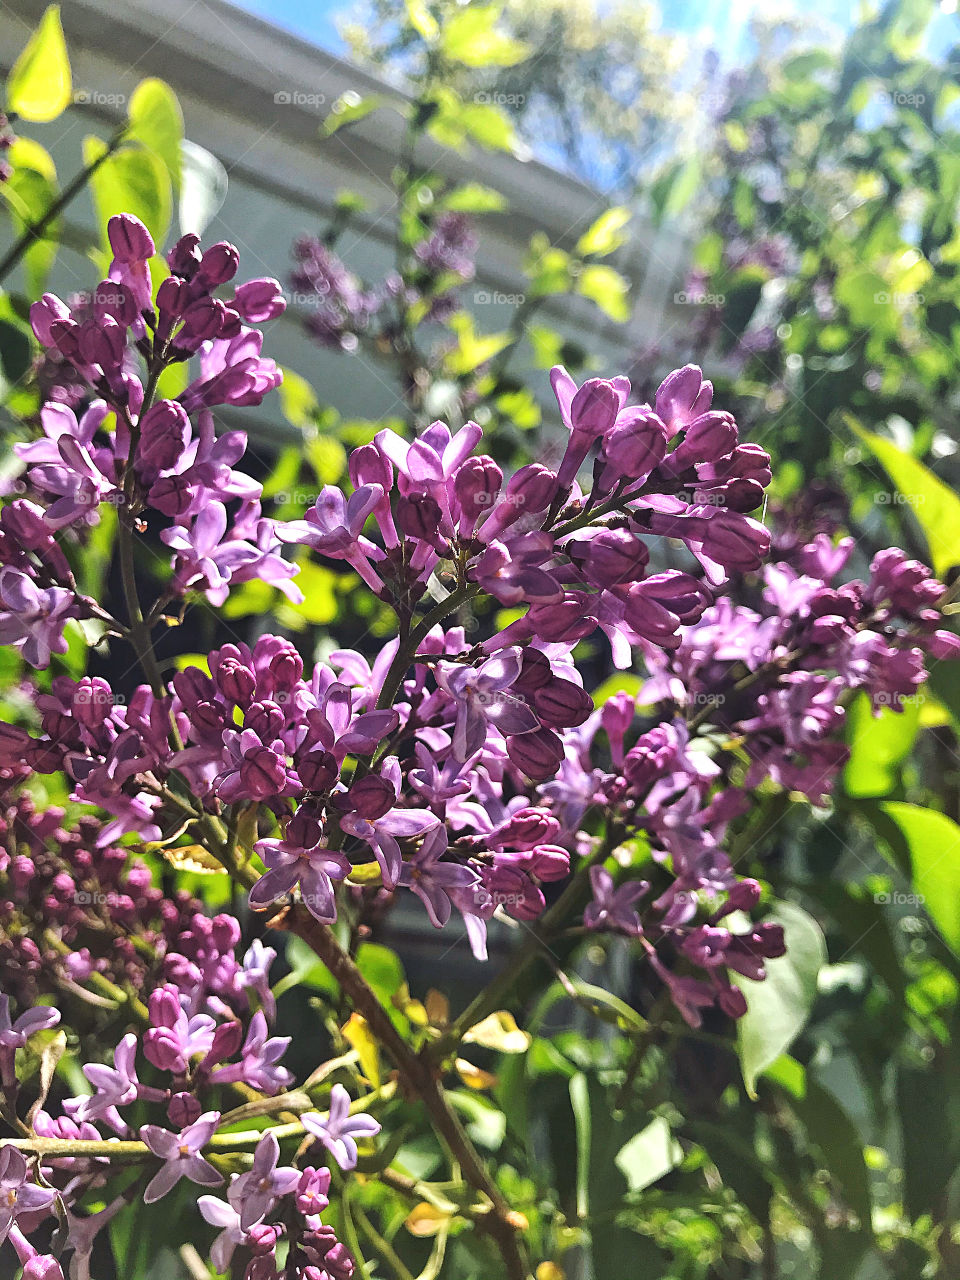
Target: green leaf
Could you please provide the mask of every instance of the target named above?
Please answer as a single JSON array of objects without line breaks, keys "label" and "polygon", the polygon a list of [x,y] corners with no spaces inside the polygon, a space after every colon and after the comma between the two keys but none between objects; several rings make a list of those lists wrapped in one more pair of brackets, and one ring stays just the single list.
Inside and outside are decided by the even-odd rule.
[{"label": "green leaf", "polygon": [[604,212],[579,239],[574,251],[581,256],[594,255],[605,256],[623,244],[626,238],[622,231],[632,216],[631,211],[624,206],[614,206]]},{"label": "green leaf", "polygon": [[953,565],[960,562],[960,498],[924,465],[888,440],[865,430],[849,414],[847,420],[851,428],[881,463],[902,498],[910,507],[926,538],[934,570],[942,579]]},{"label": "green leaf", "polygon": [[424,40],[429,42],[435,40],[439,33],[439,26],[424,0],[405,0],[407,16],[411,24]]},{"label": "green leaf", "polygon": [[592,264],[585,267],[576,280],[577,292],[593,301],[612,319],[618,322],[626,322],[630,317],[630,309],[628,299],[629,283],[621,274],[608,265],[602,264]]},{"label": "green leaf", "polygon": [[919,903],[924,906],[947,944],[955,954],[960,955],[960,826],[943,813],[902,802],[885,802],[879,807],[895,824],[903,836],[909,853],[912,887]]},{"label": "green leaf", "polygon": [[850,756],[843,775],[846,794],[856,797],[888,796],[898,784],[900,766],[910,753],[918,731],[920,716],[920,698],[916,696],[901,703],[901,710],[884,707],[874,716],[870,695],[860,693],[848,712],[847,734],[850,745]]},{"label": "green leaf", "polygon": [[498,212],[506,208],[507,203],[503,195],[491,187],[478,183],[466,183],[451,190],[438,201],[438,208],[449,211],[476,213]]},{"label": "green leaf", "polygon": [[129,136],[161,159],[167,169],[175,192],[180,189],[182,159],[181,148],[183,137],[183,118],[178,100],[172,89],[162,80],[150,77],[140,82],[131,96],[128,113],[129,121]]},{"label": "green leaf", "polygon": [[33,123],[53,122],[72,101],[71,71],[61,23],[59,5],[51,5],[46,10],[39,24],[9,73],[6,85],[6,111]]},{"label": "green leaf", "polygon": [[768,920],[784,925],[787,955],[765,962],[766,978],[758,983],[739,977],[734,978],[747,1000],[747,1013],[738,1020],[738,1049],[745,1086],[749,1097],[756,1099],[756,1082],[759,1076],[787,1050],[803,1028],[816,999],[818,974],[826,959],[826,946],[822,932],[816,921],[800,908],[789,902],[779,902]]},{"label": "green leaf", "polygon": [[591,1144],[591,1113],[589,1084],[585,1074],[579,1071],[569,1080],[569,1094],[575,1122],[577,1163],[576,1170],[577,1213],[580,1218],[585,1218],[589,1213],[589,1187]]},{"label": "green leaf", "polygon": [[683,1157],[682,1147],[674,1138],[668,1122],[663,1117],[655,1117],[644,1129],[634,1135],[620,1150],[613,1160],[623,1174],[632,1192],[641,1191],[656,1182],[679,1164]]},{"label": "green leaf", "polygon": [[491,4],[467,6],[453,12],[442,29],[441,46],[444,54],[452,60],[471,67],[498,66],[512,66],[526,59],[531,53],[530,46],[495,28],[504,7],[500,2]]},{"label": "green leaf", "polygon": [[860,1223],[860,1230],[869,1235],[871,1231],[872,1208],[867,1167],[864,1159],[863,1144],[855,1124],[831,1092],[817,1082],[801,1064],[787,1055],[771,1065],[765,1075],[788,1095],[792,1106],[810,1138],[822,1151],[827,1167],[836,1179],[848,1204],[856,1213]]},{"label": "green leaf", "polygon": [[382,103],[382,98],[376,95],[362,97],[353,90],[348,90],[339,96],[333,104],[322,125],[323,132],[328,136],[345,126],[359,121],[378,108]]},{"label": "green leaf", "polygon": [[[110,217],[122,212],[131,213],[142,221],[158,246],[163,243],[170,223],[172,201],[171,182],[165,164],[157,154],[138,148],[123,148],[108,157],[91,177],[91,185],[104,242],[106,244],[106,226]],[[84,140],[83,151],[85,165],[93,163],[107,147],[99,138],[89,137]]]}]

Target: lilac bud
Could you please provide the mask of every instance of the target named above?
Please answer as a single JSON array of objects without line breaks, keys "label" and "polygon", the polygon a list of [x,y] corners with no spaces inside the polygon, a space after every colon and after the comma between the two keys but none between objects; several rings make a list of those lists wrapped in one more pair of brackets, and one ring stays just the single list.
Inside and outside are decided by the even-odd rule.
[{"label": "lilac bud", "polygon": [[187,280],[192,279],[200,263],[202,255],[199,246],[200,241],[199,236],[191,232],[184,235],[176,243],[167,255],[167,262],[172,272],[177,276]]},{"label": "lilac bud", "polygon": [[493,507],[502,487],[503,472],[493,459],[486,455],[468,458],[458,470],[454,479],[454,492],[461,511],[459,526],[461,534],[467,535],[472,533],[478,519]]},{"label": "lilac bud", "polygon": [[521,468],[512,476],[489,517],[481,525],[481,535],[486,542],[498,536],[501,531],[525,513],[535,514],[547,509],[556,493],[557,481],[555,473],[538,463],[531,463]]},{"label": "lilac bud", "polygon": [[617,481],[626,478],[637,482],[648,475],[664,458],[668,439],[665,427],[659,416],[647,408],[642,407],[623,411],[615,426],[604,441],[602,455],[607,464],[603,480],[604,488],[612,488]]},{"label": "lilac bud", "polygon": [[271,701],[259,701],[252,703],[246,708],[244,716],[244,728],[251,730],[263,741],[271,741],[277,737],[283,729],[285,721],[284,713],[280,706]]},{"label": "lilac bud", "polygon": [[179,474],[159,477],[150,488],[148,496],[149,505],[165,515],[172,518],[182,515],[189,509],[193,498],[193,493],[189,481]]},{"label": "lilac bud", "polygon": [[41,299],[31,305],[29,314],[31,326],[35,335],[42,346],[49,347],[56,345],[51,333],[51,326],[54,322],[70,320],[70,309],[55,294],[44,293]]},{"label": "lilac bud", "polygon": [[72,703],[73,714],[79,722],[89,729],[99,728],[108,717],[113,705],[112,691],[108,682],[102,677],[83,677],[76,685]]},{"label": "lilac bud", "polygon": [[252,700],[256,686],[256,679],[253,672],[238,659],[227,656],[219,662],[215,675],[216,683],[225,698],[239,706],[244,707]]},{"label": "lilac bud", "polygon": [[400,497],[397,504],[396,519],[396,526],[404,536],[423,541],[432,542],[437,535],[441,517],[441,509],[436,500],[428,494],[413,494]]},{"label": "lilac bud", "polygon": [[275,318],[284,312],[286,304],[282,289],[278,281],[272,278],[258,278],[245,282],[237,287],[232,305],[247,324],[260,324]]},{"label": "lilac bud", "polygon": [[202,1105],[191,1093],[181,1092],[173,1095],[168,1105],[167,1115],[170,1122],[176,1129],[182,1129],[194,1123],[202,1113]]},{"label": "lilac bud", "polygon": [[351,787],[344,798],[350,809],[366,820],[373,821],[385,815],[395,804],[397,796],[394,786],[384,778],[376,775],[367,775]]},{"label": "lilac bud", "polygon": [[311,849],[318,845],[322,838],[322,827],[314,812],[312,803],[301,806],[288,822],[285,831],[285,841],[292,847],[300,849]]},{"label": "lilac bud", "polygon": [[64,1273],[57,1259],[51,1255],[41,1255],[37,1254],[25,1263],[22,1273],[22,1280],[64,1280]]},{"label": "lilac bud", "polygon": [[717,1003],[722,1012],[730,1018],[737,1019],[744,1016],[747,1011],[747,1003],[743,992],[737,987],[724,987],[718,994]]},{"label": "lilac bud", "polygon": [[507,754],[512,763],[526,775],[538,781],[543,781],[555,775],[564,759],[564,746],[559,736],[548,729],[541,729],[510,737],[507,741]]},{"label": "lilac bud", "polygon": [[138,462],[153,470],[167,470],[173,468],[181,456],[190,438],[190,423],[187,413],[179,402],[172,400],[160,400],[145,413],[140,423],[140,437],[138,449]]},{"label": "lilac bud", "polygon": [[202,297],[188,306],[182,315],[183,324],[176,336],[176,345],[187,350],[195,350],[204,342],[218,337],[224,328],[227,312],[225,305],[220,300],[208,297]]},{"label": "lilac bud", "polygon": [[574,727],[584,723],[594,709],[593,700],[585,690],[572,681],[556,677],[546,685],[536,690],[533,696],[533,707],[543,726],[556,729]]},{"label": "lilac bud", "polygon": [[589,580],[596,585],[608,587],[621,583],[638,581],[643,576],[649,559],[649,552],[644,542],[626,530],[620,529],[604,529],[589,541],[586,560],[586,570]]},{"label": "lilac bud", "polygon": [[286,770],[285,763],[277,752],[265,746],[251,748],[246,751],[240,765],[240,782],[246,794],[250,799],[261,800],[275,796],[281,791],[286,780]]},{"label": "lilac bud", "polygon": [[214,288],[225,283],[234,277],[239,267],[239,253],[233,245],[224,241],[214,244],[203,253],[197,274],[197,281]]},{"label": "lilac bud", "polygon": [[211,1045],[200,1065],[202,1070],[210,1070],[214,1067],[228,1060],[238,1052],[243,1042],[244,1035],[242,1023],[234,1019],[217,1026],[213,1036]]},{"label": "lilac bud", "polygon": [[339,769],[336,758],[331,752],[323,750],[298,754],[295,759],[297,773],[303,788],[310,791],[321,792],[329,790],[339,776]]},{"label": "lilac bud", "polygon": [[532,851],[529,867],[532,874],[541,881],[546,883],[559,881],[565,879],[570,870],[570,855],[568,851],[560,846],[548,845],[540,845]]},{"label": "lilac bud", "polygon": [[706,523],[706,531],[703,540],[703,552],[725,568],[746,571],[758,568],[769,551],[771,539],[769,531],[757,521],[736,512],[713,509]]},{"label": "lilac bud", "polygon": [[508,821],[498,828],[491,839],[495,839],[497,845],[521,850],[531,849],[540,844],[547,844],[558,837],[561,829],[559,821],[548,811],[533,807],[527,807],[513,814]]},{"label": "lilac bud", "polygon": [[353,451],[349,460],[349,475],[354,488],[358,489],[365,485],[379,484],[386,494],[393,488],[393,469],[388,458],[373,444],[366,444]]},{"label": "lilac bud", "polygon": [[712,383],[703,380],[700,368],[694,365],[687,365],[668,374],[656,392],[655,409],[667,428],[670,437],[696,417],[708,410],[712,401]]},{"label": "lilac bud", "polygon": [[144,262],[151,258],[156,252],[154,243],[147,229],[139,219],[127,213],[121,213],[110,218],[108,222],[108,238],[115,260],[119,263],[137,263]]},{"label": "lilac bud", "polygon": [[535,636],[550,643],[570,642],[584,638],[596,629],[597,619],[586,611],[587,607],[585,598],[575,594],[567,593],[563,601],[553,604],[536,605],[529,609],[526,619]]}]

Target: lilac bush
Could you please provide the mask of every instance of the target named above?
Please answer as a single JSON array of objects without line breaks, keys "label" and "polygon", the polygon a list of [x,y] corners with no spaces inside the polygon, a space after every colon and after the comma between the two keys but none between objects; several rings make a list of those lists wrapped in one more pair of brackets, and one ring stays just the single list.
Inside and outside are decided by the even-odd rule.
[{"label": "lilac bush", "polygon": [[[1,729],[5,847],[0,851],[3,999],[0,1022],[3,1211],[0,1230],[30,1277],[87,1274],[96,1235],[133,1200],[171,1197],[219,1233],[209,1246],[212,1267],[251,1279],[342,1280],[354,1271],[350,1219],[325,1220],[332,1194],[361,1168],[397,1187],[379,1118],[394,1096],[415,1094],[485,1212],[465,1218],[497,1245],[506,1275],[524,1277],[537,1262],[523,1224],[452,1110],[442,1082],[464,1042],[562,933],[627,938],[686,1024],[745,1015],[749,989],[788,948],[782,924],[764,918],[764,888],[731,857],[728,831],[770,784],[824,805],[848,753],[842,735],[849,698],[863,691],[875,708],[901,709],[926,680],[926,663],[956,656],[960,642],[941,622],[942,582],[898,549],[878,553],[864,578],[843,577],[853,543],[820,536],[775,562],[759,509],[771,477],[770,456],[741,437],[696,366],[671,372],[650,404],[635,404],[627,377],[575,379],[558,366],[551,379],[567,441],[556,468],[532,461],[507,476],[484,448],[480,425],[432,423],[408,441],[388,427],[349,456],[350,489],[326,485],[302,519],[265,515],[260,485],[240,469],[247,442],[239,429],[216,434],[213,409],[257,405],[281,380],[257,327],[284,309],[281,286],[266,278],[235,285],[238,251],[186,234],[172,248],[154,300],[147,271],[156,246],[137,218],[110,219],[111,268],[82,313],[47,293],[30,310],[35,335],[85,393],[73,407],[53,397],[40,410],[41,436],[19,448],[27,488],[0,512],[0,637],[40,672],[67,648],[68,626],[86,620],[137,655],[139,681],[127,702],[102,674],[27,683],[34,715]],[[226,643],[165,673],[154,640],[199,600],[219,608],[240,585],[258,579],[297,601],[303,556],[347,566],[396,622],[377,655],[337,648],[312,666],[283,634]],[[386,1005],[352,958],[342,928],[365,902],[383,912],[410,892],[437,930],[462,920],[475,960],[486,960],[490,922],[513,921],[531,940],[461,1016],[425,1037],[403,1012]],[[257,939],[241,950],[248,908],[311,948],[341,989],[367,1054],[360,1073],[333,1059],[298,1081],[283,1061],[292,1037],[276,1033],[275,948]],[[211,919],[187,893],[164,894],[141,859],[128,862],[131,847],[211,860],[246,898]],[[81,1063],[88,1093],[61,1097],[46,1066],[33,1105],[30,1070],[64,1052],[52,994],[77,1027],[97,1000],[113,1014],[97,1033],[103,1057]],[[117,512],[125,613],[80,592],[71,562],[108,506]],[[578,658],[586,641],[623,669],[640,660],[647,675],[638,695],[622,690],[596,702]],[[149,528],[168,551],[170,572],[153,600],[141,600],[133,548]],[[23,785],[31,775],[62,775],[80,818],[35,805]],[[196,356],[198,372],[175,399],[159,394],[165,370]],[[424,247],[423,261],[462,272],[453,235]],[[662,540],[687,549],[687,568],[659,567]],[[395,1074],[379,1084],[370,1051],[389,1057]]]}]

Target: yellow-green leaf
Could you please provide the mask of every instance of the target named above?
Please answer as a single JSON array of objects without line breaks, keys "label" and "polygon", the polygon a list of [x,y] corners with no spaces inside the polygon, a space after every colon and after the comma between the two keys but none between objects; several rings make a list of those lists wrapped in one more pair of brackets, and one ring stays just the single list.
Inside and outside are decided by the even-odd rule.
[{"label": "yellow-green leaf", "polygon": [[847,420],[852,429],[879,461],[905,503],[909,505],[927,540],[931,563],[938,576],[943,577],[952,566],[960,561],[960,498],[922,463],[883,437],[868,432],[849,416]]},{"label": "yellow-green leaf", "polygon": [[365,1075],[375,1087],[379,1087],[381,1080],[379,1053],[377,1042],[370,1030],[367,1021],[360,1015],[354,1012],[342,1029],[343,1036],[357,1052],[360,1063]]},{"label": "yellow-green leaf", "polygon": [[496,27],[504,5],[494,4],[466,6],[454,11],[444,26],[442,34],[442,48],[445,55],[452,60],[471,67],[495,66],[512,66],[526,59],[531,53],[530,46],[514,39]]},{"label": "yellow-green leaf", "polygon": [[523,1053],[530,1047],[531,1037],[519,1028],[513,1016],[509,1011],[502,1010],[491,1014],[471,1028],[463,1037],[464,1043],[476,1043],[482,1047],[492,1049],[502,1053]]},{"label": "yellow-green leaf", "polygon": [[175,191],[179,190],[181,173],[181,145],[183,138],[183,118],[178,99],[171,88],[162,80],[150,77],[140,82],[131,96],[128,113],[131,137],[160,158],[167,168]]},{"label": "yellow-green leaf", "polygon": [[71,71],[61,23],[59,5],[51,5],[46,10],[39,24],[9,73],[6,86],[6,110],[32,123],[45,123],[56,119],[72,101],[72,86]]},{"label": "yellow-green leaf", "polygon": [[576,252],[582,256],[591,255],[605,255],[610,253],[622,244],[626,238],[622,230],[632,217],[630,210],[622,206],[614,206],[604,212],[579,239],[576,246]]},{"label": "yellow-green leaf", "polygon": [[408,18],[411,24],[424,40],[434,41],[439,33],[439,26],[424,0],[405,0],[405,5]]},{"label": "yellow-green leaf", "polygon": [[621,274],[608,265],[602,264],[592,264],[585,267],[577,279],[577,291],[594,302],[612,319],[618,322],[626,322],[630,317],[630,310],[628,300],[628,282]]}]

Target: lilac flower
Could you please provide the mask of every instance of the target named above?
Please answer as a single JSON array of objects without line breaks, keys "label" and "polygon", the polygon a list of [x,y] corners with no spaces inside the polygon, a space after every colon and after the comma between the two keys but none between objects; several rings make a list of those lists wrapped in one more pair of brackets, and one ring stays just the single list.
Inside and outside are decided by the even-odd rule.
[{"label": "lilac flower", "polygon": [[464,762],[483,747],[490,724],[505,736],[528,732],[539,727],[540,721],[522,697],[506,693],[520,676],[521,654],[520,649],[507,649],[488,659],[478,668],[462,665],[441,665],[437,673],[438,684],[456,701],[457,715],[453,738],[454,759]]},{"label": "lilac flower", "polygon": [[249,891],[249,903],[254,910],[263,910],[289,894],[299,885],[302,898],[309,911],[322,923],[332,923],[336,918],[336,905],[333,881],[343,879],[351,869],[350,861],[340,852],[328,849],[321,842],[323,837],[319,822],[298,813],[287,824],[285,835],[281,838],[269,838],[259,841],[254,848],[269,868]]},{"label": "lilac flower", "polygon": [[424,835],[439,824],[439,819],[429,811],[415,809],[392,808],[374,818],[367,818],[356,812],[345,813],[341,819],[341,826],[344,831],[369,845],[379,863],[384,884],[390,889],[396,886],[402,866],[402,856],[398,840]]},{"label": "lilac flower", "polygon": [[459,891],[457,897],[461,901],[467,897],[466,891],[480,886],[480,876],[470,868],[459,863],[438,861],[447,850],[447,832],[445,826],[438,826],[428,834],[417,853],[401,867],[398,883],[412,890],[423,901],[433,926],[440,929],[448,922],[452,909],[450,891]]},{"label": "lilac flower", "polygon": [[198,1198],[197,1205],[205,1221],[221,1229],[210,1247],[210,1259],[219,1274],[229,1272],[232,1258],[236,1248],[248,1242],[248,1233],[240,1227],[240,1213],[230,1204],[210,1195],[205,1195]]},{"label": "lilac flower", "polygon": [[210,502],[195,518],[190,527],[176,526],[161,532],[161,539],[177,553],[175,564],[175,580],[180,593],[190,589],[203,591],[213,605],[223,605],[229,593],[231,580],[240,569],[248,569],[263,559],[259,548],[240,539],[224,539],[228,529],[227,509],[219,502]]},{"label": "lilac flower", "polygon": [[143,1192],[143,1201],[149,1205],[167,1195],[184,1176],[196,1184],[207,1186],[217,1185],[223,1181],[222,1176],[200,1153],[215,1132],[220,1119],[220,1112],[212,1111],[204,1114],[177,1134],[154,1125],[143,1125],[140,1130],[140,1136],[152,1153],[165,1162]]},{"label": "lilac flower", "polygon": [[24,658],[31,666],[40,669],[48,667],[52,653],[65,653],[68,646],[62,632],[67,619],[76,614],[76,597],[70,590],[54,586],[42,588],[26,574],[11,566],[4,566],[0,571],[0,643],[20,648]]},{"label": "lilac flower", "polygon": [[106,1119],[118,1132],[126,1128],[116,1111],[118,1107],[127,1105],[140,1098],[157,1101],[165,1096],[162,1090],[139,1084],[135,1063],[137,1036],[128,1032],[114,1049],[114,1068],[98,1063],[84,1064],[83,1073],[96,1090],[95,1096],[82,1098],[75,1117],[79,1122]]},{"label": "lilac flower", "polygon": [[42,1005],[25,1011],[15,1021],[11,1021],[9,996],[0,993],[0,1082],[8,1086],[15,1082],[14,1068],[16,1051],[23,1048],[32,1035],[57,1025],[60,1020],[60,1012],[54,1008]]},{"label": "lilac flower", "polygon": [[315,1112],[307,1112],[300,1119],[308,1132],[314,1135],[331,1154],[341,1169],[345,1171],[356,1167],[358,1156],[356,1139],[371,1137],[380,1132],[381,1126],[373,1117],[363,1113],[350,1116],[351,1099],[347,1091],[341,1084],[335,1084],[331,1091],[329,1112],[324,1117]]},{"label": "lilac flower", "polygon": [[29,1172],[26,1160],[17,1148],[5,1145],[0,1151],[0,1243],[6,1240],[18,1217],[23,1214],[33,1214],[49,1208],[57,1198],[57,1192],[51,1188],[42,1187],[29,1180]]},{"label": "lilac flower", "polygon": [[275,949],[264,945],[260,939],[254,939],[243,958],[241,975],[239,979],[244,987],[255,993],[268,1019],[273,1020],[276,1013],[276,1001],[269,982],[269,972],[277,953]]},{"label": "lilac flower", "polygon": [[283,541],[298,542],[311,546],[327,557],[346,560],[376,594],[383,590],[383,584],[370,562],[371,558],[379,558],[383,554],[361,535],[365,523],[383,497],[383,488],[376,484],[360,486],[348,499],[337,487],[326,485],[303,521],[291,521],[277,529],[278,535]]},{"label": "lilac flower", "polygon": [[290,1084],[293,1077],[287,1069],[277,1065],[290,1043],[290,1037],[270,1037],[266,1018],[262,1010],[257,1010],[252,1017],[242,1049],[240,1061],[217,1069],[212,1078],[221,1083],[242,1081],[251,1087],[272,1095],[280,1092]]},{"label": "lilac flower", "polygon": [[599,865],[590,868],[590,880],[594,898],[584,911],[584,924],[591,929],[611,929],[638,937],[642,931],[641,920],[633,905],[650,889],[647,881],[629,881],[616,888],[611,873]]},{"label": "lilac flower", "polygon": [[269,1213],[278,1199],[290,1193],[297,1185],[300,1179],[300,1170],[290,1167],[277,1168],[280,1155],[279,1143],[274,1133],[268,1131],[260,1140],[255,1150],[251,1169],[239,1176],[230,1188],[228,1194],[231,1205],[239,1211],[239,1225],[242,1231],[246,1232]]}]

